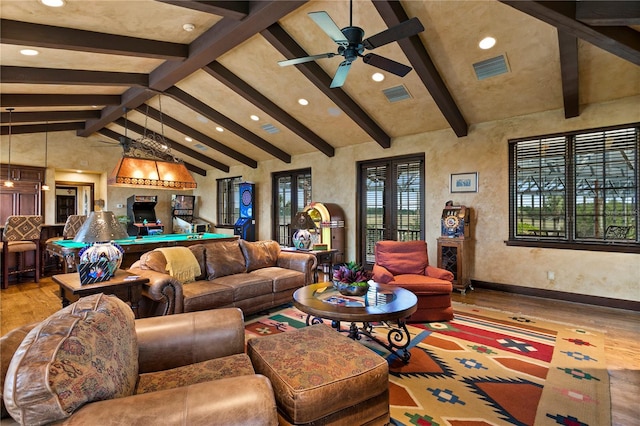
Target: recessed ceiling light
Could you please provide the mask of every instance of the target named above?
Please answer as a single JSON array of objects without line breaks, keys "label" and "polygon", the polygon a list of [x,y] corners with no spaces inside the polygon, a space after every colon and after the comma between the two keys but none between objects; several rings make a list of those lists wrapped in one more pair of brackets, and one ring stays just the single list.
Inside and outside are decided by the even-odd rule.
[{"label": "recessed ceiling light", "polygon": [[486,50],[492,48],[496,43],[496,39],[492,37],[486,37],[479,42],[479,47],[484,50]]},{"label": "recessed ceiling light", "polygon": [[377,72],[373,74],[371,78],[372,78],[373,81],[379,82],[383,81],[385,77],[382,73]]},{"label": "recessed ceiling light", "polygon": [[185,141],[190,142],[191,142],[194,140],[190,137],[186,136],[185,139]]},{"label": "recessed ceiling light", "polygon": [[259,117],[256,115],[252,115],[250,116],[251,120],[255,121],[259,121]]},{"label": "recessed ceiling light", "polygon": [[29,56],[35,56],[39,54],[39,51],[32,49],[23,49],[19,51],[22,55]]},{"label": "recessed ceiling light", "polygon": [[65,5],[65,1],[63,0],[40,0],[43,5],[50,7],[61,7]]},{"label": "recessed ceiling light", "polygon": [[216,131],[221,132],[225,131],[224,130],[223,127],[219,126],[216,126]]},{"label": "recessed ceiling light", "polygon": [[303,106],[307,106],[309,103],[309,101],[303,98],[300,98],[298,101],[299,104]]}]

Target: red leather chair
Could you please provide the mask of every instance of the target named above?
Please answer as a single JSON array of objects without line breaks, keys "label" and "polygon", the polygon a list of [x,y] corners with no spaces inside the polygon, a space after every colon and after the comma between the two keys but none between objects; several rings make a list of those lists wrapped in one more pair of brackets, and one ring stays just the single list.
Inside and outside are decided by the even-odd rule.
[{"label": "red leather chair", "polygon": [[373,267],[373,280],[380,283],[400,286],[413,292],[418,297],[418,310],[407,320],[411,322],[423,322],[446,321],[453,319],[453,309],[451,305],[451,299],[453,274],[449,271],[429,265],[427,250],[427,245],[425,241],[378,241],[375,246],[375,263]]}]

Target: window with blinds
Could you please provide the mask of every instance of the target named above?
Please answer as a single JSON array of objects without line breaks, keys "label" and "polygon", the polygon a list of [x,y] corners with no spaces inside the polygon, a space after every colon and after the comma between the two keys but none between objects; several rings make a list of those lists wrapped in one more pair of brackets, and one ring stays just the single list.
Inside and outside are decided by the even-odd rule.
[{"label": "window with blinds", "polygon": [[242,177],[233,177],[229,178],[217,179],[217,227],[233,227],[240,215],[240,204],[239,185],[242,181]]},{"label": "window with blinds", "polygon": [[639,190],[638,159],[640,126],[636,125],[581,131],[568,134],[513,140],[509,142],[510,198],[510,240],[547,241],[570,244],[638,245],[638,198]]}]

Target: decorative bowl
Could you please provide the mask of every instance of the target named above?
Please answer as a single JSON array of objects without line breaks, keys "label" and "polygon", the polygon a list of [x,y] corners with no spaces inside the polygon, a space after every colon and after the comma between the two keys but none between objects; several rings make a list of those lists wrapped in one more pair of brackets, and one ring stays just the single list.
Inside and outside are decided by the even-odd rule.
[{"label": "decorative bowl", "polygon": [[366,294],[369,288],[369,284],[365,282],[355,283],[345,283],[337,281],[334,281],[334,286],[342,295],[349,296],[362,296]]}]

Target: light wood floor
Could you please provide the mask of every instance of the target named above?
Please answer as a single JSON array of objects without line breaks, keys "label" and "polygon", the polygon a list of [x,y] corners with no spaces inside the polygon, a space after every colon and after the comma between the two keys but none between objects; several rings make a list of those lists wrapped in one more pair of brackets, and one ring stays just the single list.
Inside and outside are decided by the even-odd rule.
[{"label": "light wood floor", "polygon": [[[612,424],[619,426],[640,426],[640,407],[638,403],[640,390],[640,313],[625,310],[566,302],[480,289],[476,289],[464,295],[455,292],[453,297],[454,301],[517,313],[602,330],[605,334],[605,350],[610,378],[612,406]],[[38,283],[23,283],[16,285],[11,285],[8,289],[0,291],[0,314],[2,335],[19,326],[43,319],[61,308],[58,286],[49,278],[44,278]]]}]

